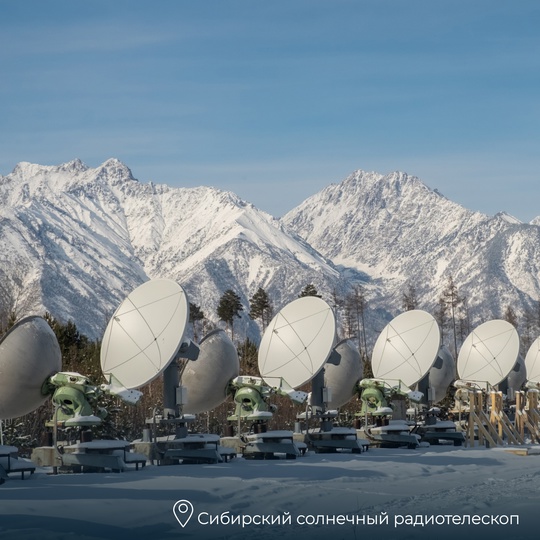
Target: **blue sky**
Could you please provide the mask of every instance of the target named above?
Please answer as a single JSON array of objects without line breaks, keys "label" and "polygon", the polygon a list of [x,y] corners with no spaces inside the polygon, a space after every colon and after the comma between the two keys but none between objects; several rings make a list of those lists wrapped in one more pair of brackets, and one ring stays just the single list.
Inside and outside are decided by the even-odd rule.
[{"label": "blue sky", "polygon": [[0,174],[8,174],[20,160],[55,165],[78,157],[93,167],[114,156],[125,162],[140,181],[182,186],[208,185],[231,191],[278,217],[327,185],[339,181],[358,168],[384,173],[399,170],[419,177],[424,183],[464,206],[490,214],[505,210],[525,222],[540,214],[540,3],[536,0],[513,2],[505,0],[222,0],[116,1],[0,0]]}]

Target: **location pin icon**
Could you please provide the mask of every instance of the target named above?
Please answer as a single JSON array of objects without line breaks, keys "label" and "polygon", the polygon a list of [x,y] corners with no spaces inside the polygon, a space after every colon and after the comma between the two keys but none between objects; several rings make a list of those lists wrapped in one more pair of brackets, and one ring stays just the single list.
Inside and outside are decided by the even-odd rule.
[{"label": "location pin icon", "polygon": [[173,507],[173,513],[176,519],[183,529],[186,526],[192,516],[194,509],[192,503],[187,500],[178,500]]}]

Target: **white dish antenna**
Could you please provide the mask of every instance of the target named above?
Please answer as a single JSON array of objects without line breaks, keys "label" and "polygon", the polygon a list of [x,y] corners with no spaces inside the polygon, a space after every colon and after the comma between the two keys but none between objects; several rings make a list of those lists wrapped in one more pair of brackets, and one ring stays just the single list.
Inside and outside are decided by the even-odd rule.
[{"label": "white dish antenna", "polygon": [[437,357],[440,345],[441,338],[439,326],[433,316],[422,310],[412,310],[403,313],[394,318],[383,330],[376,341],[372,355],[372,367],[375,378],[386,380],[399,380],[409,387],[414,386],[432,367]]},{"label": "white dish antenna", "polygon": [[540,383],[540,337],[538,337],[532,344],[529,349],[525,358],[525,363],[527,376],[527,380],[536,383]]},{"label": "white dish antenna", "polygon": [[347,403],[356,393],[356,386],[363,374],[363,364],[358,349],[351,339],[345,339],[338,343],[333,352],[329,360],[324,367],[325,372],[324,375],[325,382],[324,386],[329,388],[331,393],[331,400],[327,405],[327,409],[338,409]]},{"label": "white dish antenna", "polygon": [[189,303],[185,292],[181,286],[174,281],[166,279],[150,280],[132,291],[114,313],[107,327],[103,338],[101,350],[101,367],[104,374],[111,374],[124,386],[131,389],[140,387],[150,382],[160,375],[176,356],[181,346],[189,315]]},{"label": "white dish antenna", "polygon": [[[336,329],[335,318],[332,310],[326,302],[316,296],[306,296],[293,301],[284,307],[271,321],[264,334],[259,348],[258,361],[259,370],[263,379],[282,378],[293,388],[297,388],[310,381],[323,367],[331,352],[335,341]],[[268,383],[271,387],[276,385]]]},{"label": "white dish antenna", "polygon": [[504,320],[492,320],[478,326],[468,335],[459,352],[457,366],[459,377],[465,381],[486,382],[491,386],[495,386],[505,379],[515,365],[519,352],[519,336],[513,325]]},{"label": "white dish antenna", "polygon": [[194,362],[188,361],[181,377],[181,385],[187,389],[186,401],[183,409],[183,413],[195,414],[214,409],[227,399],[229,382],[239,375],[239,361],[237,351],[228,335],[221,328],[208,333],[199,344],[200,349],[198,359]]},{"label": "white dish antenna", "polygon": [[0,419],[7,419],[19,417],[32,412],[47,400],[48,396],[43,394],[41,390],[44,383],[48,378],[61,370],[62,366],[62,361],[60,348],[54,332],[43,318],[36,316],[31,316],[23,319],[13,326],[7,334],[0,340]]}]

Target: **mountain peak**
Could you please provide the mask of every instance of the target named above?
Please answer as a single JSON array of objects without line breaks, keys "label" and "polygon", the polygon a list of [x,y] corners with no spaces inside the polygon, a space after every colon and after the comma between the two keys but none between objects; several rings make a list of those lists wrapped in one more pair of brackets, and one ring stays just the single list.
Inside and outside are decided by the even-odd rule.
[{"label": "mountain peak", "polygon": [[33,177],[42,172],[46,170],[51,170],[55,168],[51,166],[45,166],[28,162],[27,161],[23,161],[16,164],[10,176],[20,179]]},{"label": "mountain peak", "polygon": [[113,186],[129,180],[135,181],[136,180],[133,176],[131,170],[122,162],[116,158],[110,158],[98,167],[98,177],[103,175],[108,177],[112,180]]},{"label": "mountain peak", "polygon": [[522,223],[519,219],[503,211],[497,213],[494,217],[503,221],[510,224],[521,225]]},{"label": "mountain peak", "polygon": [[59,170],[72,173],[85,172],[90,168],[78,158],[73,160],[63,164],[59,166]]}]

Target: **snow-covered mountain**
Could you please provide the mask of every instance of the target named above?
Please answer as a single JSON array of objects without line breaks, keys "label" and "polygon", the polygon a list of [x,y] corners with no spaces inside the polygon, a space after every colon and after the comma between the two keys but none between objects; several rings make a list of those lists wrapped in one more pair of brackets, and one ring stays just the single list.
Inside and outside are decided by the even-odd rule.
[{"label": "snow-covered mountain", "polygon": [[378,287],[382,294],[374,300],[394,312],[400,309],[403,292],[411,285],[415,287],[420,298],[421,307],[433,311],[450,275],[463,296],[467,297],[473,325],[488,319],[502,317],[507,306],[511,305],[519,313],[540,299],[540,228],[536,223],[524,224],[504,212],[492,217],[466,209],[426,186],[417,178],[401,173],[393,173],[386,176],[371,172],[357,171],[339,184],[331,185],[309,198],[282,218],[283,223],[306,240],[311,246],[338,265],[345,274],[349,268],[365,273]]},{"label": "snow-covered mountain", "polygon": [[72,319],[85,334],[99,339],[112,312],[131,290],[149,278],[166,277],[177,280],[187,291],[191,301],[201,306],[207,317],[217,323],[216,307],[223,292],[230,288],[240,295],[245,312],[234,324],[239,334],[257,338],[259,328],[248,316],[249,299],[260,286],[267,290],[277,309],[294,299],[307,284],[312,282],[331,304],[335,293],[342,296],[352,284],[361,283],[367,292],[372,341],[387,319],[401,311],[402,295],[409,285],[416,287],[421,307],[433,312],[450,275],[467,300],[473,326],[490,318],[501,317],[509,304],[520,314],[540,299],[540,224],[524,224],[504,213],[492,217],[465,209],[403,172],[386,175],[357,171],[341,183],[327,187],[278,220],[231,194],[210,187],[178,188],[137,182],[126,165],[112,158],[99,167],[91,169],[78,160],[54,167],[22,163],[0,181],[0,298],[20,315],[47,310],[62,320]]},{"label": "snow-covered mountain", "polygon": [[111,159],[93,170],[77,160],[58,166],[43,166],[26,163],[19,163],[12,173],[0,179],[0,275],[5,288],[13,291],[9,300],[18,313],[47,310],[60,320],[72,319],[81,331],[93,337],[101,337],[108,319],[116,307],[131,290],[149,278],[164,277],[175,279],[184,286],[191,301],[201,306],[208,318],[217,322],[216,310],[220,297],[229,287],[240,295],[246,312],[237,326],[250,326],[252,335],[257,333],[256,324],[247,317],[250,296],[261,286],[267,290],[278,307],[298,295],[305,285],[313,282],[321,291],[343,287],[339,272],[305,242],[284,230],[280,222],[230,193],[207,187],[188,189],[141,183],[134,179],[129,169],[117,160]]}]

